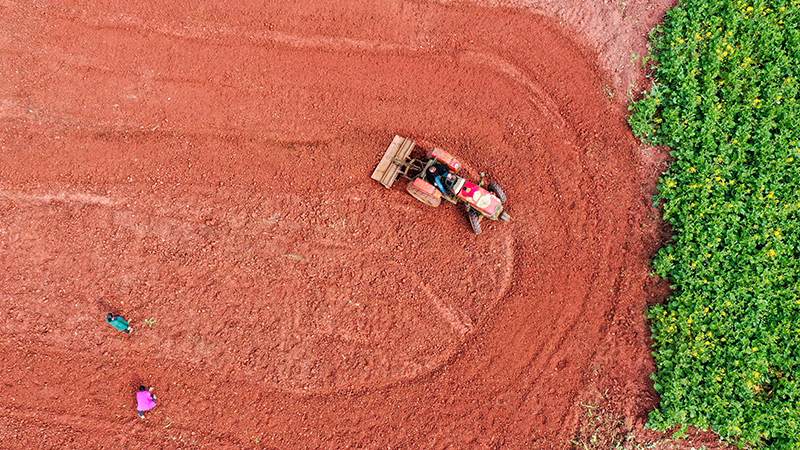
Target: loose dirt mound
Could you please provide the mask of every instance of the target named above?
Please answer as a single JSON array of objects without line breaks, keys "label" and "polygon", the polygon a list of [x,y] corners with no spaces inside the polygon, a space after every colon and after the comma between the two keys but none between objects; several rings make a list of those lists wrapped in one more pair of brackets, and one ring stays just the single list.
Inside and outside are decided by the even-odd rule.
[{"label": "loose dirt mound", "polygon": [[[397,2],[282,2],[257,8],[247,2],[199,5],[152,1],[120,9],[88,3],[22,5],[2,2],[0,108],[0,294],[2,301],[2,444],[20,448],[245,448],[520,448],[562,448],[575,430],[587,392],[605,392],[632,424],[641,423],[656,399],[647,377],[652,369],[643,312],[645,299],[661,299],[665,290],[647,277],[649,256],[658,244],[657,215],[649,206],[657,166],[652,157],[644,161],[625,123],[625,110],[610,96],[639,75],[638,69],[611,70],[595,62],[594,49],[614,61],[629,57],[624,48],[644,46],[644,32],[667,5],[631,4],[632,20],[613,5],[593,7],[613,24],[632,24],[616,38],[583,21],[580,1],[556,6]],[[395,132],[437,144],[462,159],[471,178],[483,171],[503,185],[514,220],[508,224],[486,223],[484,235],[473,237],[460,208],[426,208],[399,188],[386,190],[368,177]],[[135,417],[133,391],[140,384],[153,385],[162,404],[143,421]],[[137,331],[128,337],[102,322],[107,311],[128,316]],[[562,26],[538,13],[575,20]]]}]

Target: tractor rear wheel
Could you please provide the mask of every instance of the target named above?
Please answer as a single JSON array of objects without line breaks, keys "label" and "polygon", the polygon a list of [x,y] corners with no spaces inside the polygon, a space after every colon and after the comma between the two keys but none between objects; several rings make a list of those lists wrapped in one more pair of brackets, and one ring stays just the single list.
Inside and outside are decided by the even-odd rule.
[{"label": "tractor rear wheel", "polygon": [[438,207],[441,203],[441,198],[435,197],[413,186],[413,181],[407,184],[406,189],[408,193],[426,205],[434,207]]},{"label": "tractor rear wheel", "polygon": [[487,187],[487,189],[498,197],[502,205],[506,202],[506,196],[503,190],[498,183],[494,182],[491,182]]},{"label": "tractor rear wheel", "polygon": [[466,209],[467,215],[470,222],[471,227],[473,231],[476,235],[480,235],[482,233],[482,229],[480,223],[482,217],[480,213],[468,205],[467,204]]}]

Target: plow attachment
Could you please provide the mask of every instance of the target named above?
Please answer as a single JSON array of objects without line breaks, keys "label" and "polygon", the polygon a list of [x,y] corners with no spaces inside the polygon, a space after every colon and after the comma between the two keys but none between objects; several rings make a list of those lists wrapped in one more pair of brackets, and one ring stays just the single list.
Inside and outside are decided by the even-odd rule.
[{"label": "plow attachment", "polygon": [[407,164],[407,158],[413,149],[415,144],[414,140],[395,135],[392,141],[378,165],[370,177],[379,182],[387,188],[391,187],[403,169]]}]

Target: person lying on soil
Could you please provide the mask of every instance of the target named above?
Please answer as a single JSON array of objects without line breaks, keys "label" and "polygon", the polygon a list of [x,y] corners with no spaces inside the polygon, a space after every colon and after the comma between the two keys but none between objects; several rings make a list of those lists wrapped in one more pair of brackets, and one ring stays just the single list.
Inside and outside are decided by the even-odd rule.
[{"label": "person lying on soil", "polygon": [[156,400],[156,396],[152,394],[153,387],[147,388],[144,386],[140,386],[137,395],[137,408],[138,414],[141,419],[145,418],[144,412],[152,409],[157,405]]},{"label": "person lying on soil", "polygon": [[134,330],[130,327],[129,322],[120,316],[116,316],[109,312],[106,317],[106,321],[119,330],[129,334]]}]

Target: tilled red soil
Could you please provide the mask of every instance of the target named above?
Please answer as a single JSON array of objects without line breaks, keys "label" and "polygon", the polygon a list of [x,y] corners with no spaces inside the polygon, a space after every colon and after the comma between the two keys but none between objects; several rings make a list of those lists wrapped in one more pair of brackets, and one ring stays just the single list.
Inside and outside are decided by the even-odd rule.
[{"label": "tilled red soil", "polygon": [[[601,3],[567,0],[539,4],[393,1],[195,2],[149,1],[125,5],[91,2],[0,2],[0,265],[0,370],[0,448],[565,448],[586,411],[581,403],[603,400],[625,416],[625,428],[638,431],[658,399],[647,376],[653,371],[644,306],[665,297],[665,285],[648,276],[650,258],[665,233],[650,199],[664,156],[640,146],[626,127],[625,90],[643,84],[643,68],[631,54],[644,52],[646,36],[670,2]],[[428,208],[405,193],[401,182],[388,191],[368,177],[395,133],[443,147],[461,159],[473,179],[482,171],[505,188],[512,223],[484,223],[484,234],[474,237],[460,207]],[[139,384],[153,386],[161,404],[142,421],[136,417],[134,393]],[[127,336],[103,322],[107,311],[129,317],[136,332]]]}]

